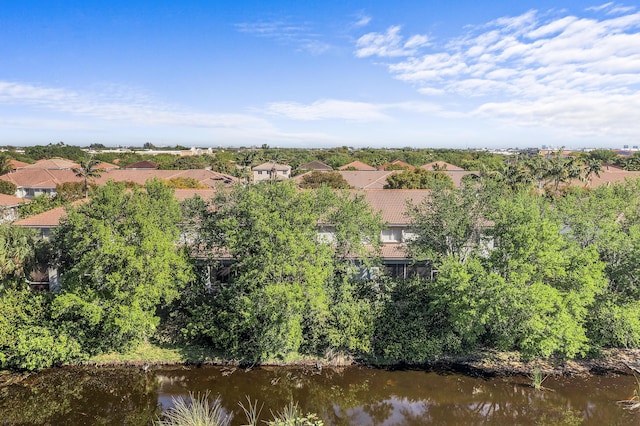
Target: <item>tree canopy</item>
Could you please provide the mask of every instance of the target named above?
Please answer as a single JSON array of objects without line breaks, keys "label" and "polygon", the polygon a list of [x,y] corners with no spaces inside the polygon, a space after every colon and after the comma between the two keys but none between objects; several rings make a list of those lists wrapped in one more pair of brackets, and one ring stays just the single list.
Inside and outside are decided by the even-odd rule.
[{"label": "tree canopy", "polygon": [[80,336],[84,347],[90,352],[125,347],[138,339],[150,336],[159,322],[155,311],[161,303],[170,301],[178,295],[178,290],[191,279],[191,269],[184,251],[177,245],[179,238],[180,207],[171,190],[161,182],[152,180],[143,187],[126,188],[124,184],[108,183],[104,186],[96,188],[90,202],[69,208],[67,216],[56,230],[54,240],[60,257],[58,262],[62,278],[62,289],[52,306],[53,316],[74,330],[71,334]]}]

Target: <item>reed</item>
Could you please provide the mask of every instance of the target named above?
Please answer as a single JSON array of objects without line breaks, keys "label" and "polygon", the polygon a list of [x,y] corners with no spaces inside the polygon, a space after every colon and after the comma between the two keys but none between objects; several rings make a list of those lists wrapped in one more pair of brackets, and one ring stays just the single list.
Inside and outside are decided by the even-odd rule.
[{"label": "reed", "polygon": [[628,410],[636,411],[640,411],[640,376],[634,372],[634,376],[636,383],[633,393],[633,396],[627,399],[616,402],[624,408]]},{"label": "reed", "polygon": [[232,414],[227,414],[223,408],[219,397],[215,399],[211,404],[208,400],[209,390],[203,395],[199,393],[196,395],[190,392],[188,399],[180,398],[172,398],[174,406],[165,412],[162,419],[155,422],[155,426],[229,426],[233,416]]},{"label": "reed", "polygon": [[543,386],[543,382],[549,377],[549,375],[545,375],[540,368],[536,367],[530,376],[531,381],[531,385],[534,389],[539,390],[551,390]]}]

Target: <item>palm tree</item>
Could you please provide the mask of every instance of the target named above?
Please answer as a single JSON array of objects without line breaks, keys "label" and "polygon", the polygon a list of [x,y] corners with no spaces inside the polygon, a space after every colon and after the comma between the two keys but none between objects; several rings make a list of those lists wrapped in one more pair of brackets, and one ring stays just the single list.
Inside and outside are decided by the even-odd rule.
[{"label": "palm tree", "polygon": [[595,175],[600,178],[600,173],[602,170],[602,161],[594,158],[589,158],[591,159],[587,159],[584,165],[584,180],[586,181],[585,186],[591,186],[591,176]]},{"label": "palm tree", "polygon": [[12,170],[11,159],[8,155],[4,154],[0,154],[0,175],[2,175],[8,173]]},{"label": "palm tree", "polygon": [[80,162],[80,167],[72,169],[76,176],[84,179],[84,187],[85,198],[88,197],[88,179],[91,178],[100,177],[101,175],[102,169],[95,169],[94,167],[100,163],[97,159],[86,159]]}]

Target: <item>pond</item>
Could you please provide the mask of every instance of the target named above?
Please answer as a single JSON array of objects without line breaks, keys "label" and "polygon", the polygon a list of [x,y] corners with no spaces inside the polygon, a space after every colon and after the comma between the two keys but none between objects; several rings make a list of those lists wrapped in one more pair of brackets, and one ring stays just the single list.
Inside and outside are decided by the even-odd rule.
[{"label": "pond", "polygon": [[585,377],[550,377],[543,383],[548,390],[536,390],[530,386],[531,381],[525,377],[477,378],[444,371],[388,370],[359,367],[317,369],[313,368],[264,367],[247,370],[233,367],[193,367],[151,368],[146,373],[136,368],[64,368],[47,370],[31,375],[21,382],[0,388],[0,423],[9,424],[92,425],[146,425],[152,423],[163,411],[172,406],[173,398],[187,397],[190,392],[210,392],[211,398],[220,397],[225,410],[235,413],[234,424],[242,424],[244,417],[238,403],[250,399],[263,404],[262,415],[265,420],[293,400],[297,402],[303,411],[317,413],[327,425],[457,425],[490,424],[494,425],[561,424],[619,425],[640,424],[640,414],[624,410],[615,402],[633,396],[636,384],[634,376],[610,375]]}]

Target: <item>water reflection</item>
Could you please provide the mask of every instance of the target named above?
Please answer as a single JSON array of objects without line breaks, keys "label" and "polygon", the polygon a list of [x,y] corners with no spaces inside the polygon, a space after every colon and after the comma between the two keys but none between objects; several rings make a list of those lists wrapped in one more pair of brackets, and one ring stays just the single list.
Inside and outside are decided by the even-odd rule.
[{"label": "water reflection", "polygon": [[453,374],[416,371],[390,371],[360,368],[333,369],[295,368],[263,368],[248,370],[230,367],[220,368],[211,367],[193,368],[180,367],[159,369],[145,373],[135,369],[55,369],[32,375],[21,383],[0,388],[0,422],[11,424],[64,424],[147,425],[171,405],[173,397],[186,397],[189,392],[211,392],[212,399],[219,395],[226,410],[234,413],[234,424],[242,424],[243,417],[237,402],[246,401],[247,396],[264,404],[262,412],[264,420],[293,400],[305,411],[318,413],[327,425],[515,424],[639,424],[640,416],[620,409],[614,402],[631,395],[635,383],[632,376],[597,376],[586,379],[574,378],[548,379],[544,384],[555,391],[537,391],[530,387],[526,378],[513,377],[486,380]]}]

